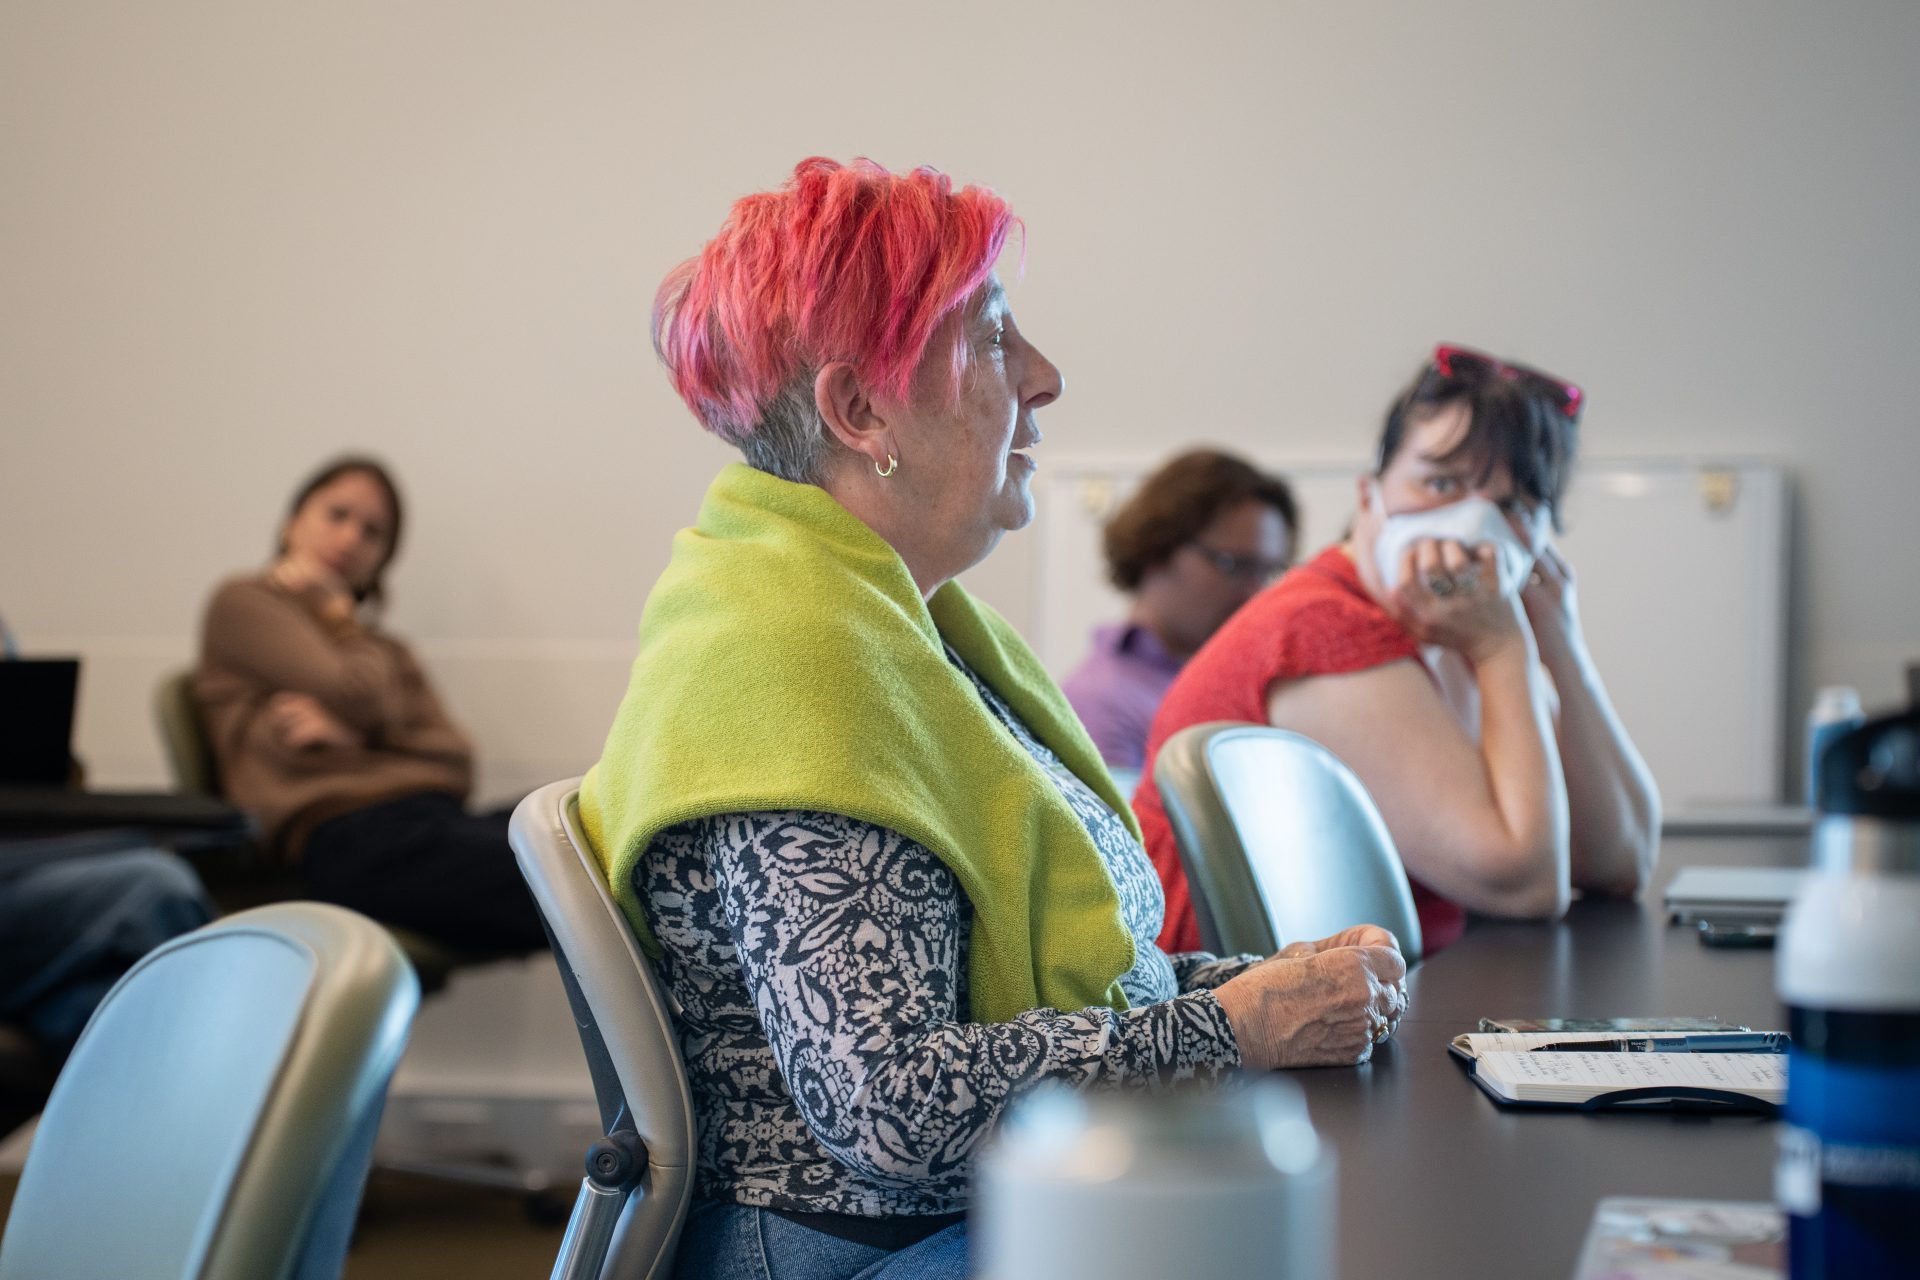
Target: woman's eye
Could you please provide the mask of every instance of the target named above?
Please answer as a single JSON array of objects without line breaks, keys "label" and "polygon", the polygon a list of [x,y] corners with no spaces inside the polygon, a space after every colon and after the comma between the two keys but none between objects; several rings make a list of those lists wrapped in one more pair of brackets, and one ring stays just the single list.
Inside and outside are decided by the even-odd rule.
[{"label": "woman's eye", "polygon": [[990,345],[996,348],[1004,348],[1005,344],[1006,332],[1003,326],[995,329],[990,338]]}]

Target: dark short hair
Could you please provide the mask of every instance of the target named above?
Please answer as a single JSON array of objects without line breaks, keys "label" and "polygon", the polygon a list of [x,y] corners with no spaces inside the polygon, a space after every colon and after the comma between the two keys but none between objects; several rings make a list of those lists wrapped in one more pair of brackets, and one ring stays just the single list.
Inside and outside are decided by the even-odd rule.
[{"label": "dark short hair", "polygon": [[[375,481],[384,491],[392,517],[387,550],[367,588],[355,590],[356,600],[379,603],[384,600],[383,573],[398,551],[403,523],[403,506],[398,488],[387,468],[378,460],[366,455],[344,455],[326,464],[304,481],[294,494],[286,513],[286,520],[292,520],[313,495],[347,474],[363,474]],[[276,554],[285,554],[285,543],[281,539]]]},{"label": "dark short hair", "polygon": [[1476,484],[1484,484],[1498,466],[1506,466],[1517,490],[1548,509],[1555,530],[1561,529],[1561,505],[1577,453],[1578,424],[1542,393],[1529,389],[1525,382],[1491,375],[1445,374],[1429,362],[1389,406],[1376,454],[1376,474],[1383,472],[1401,448],[1409,425],[1429,418],[1447,404],[1461,402],[1470,412],[1467,431],[1442,461],[1466,460],[1476,468]]},{"label": "dark short hair", "polygon": [[1102,536],[1110,581],[1120,590],[1130,592],[1137,589],[1147,571],[1169,560],[1177,550],[1192,541],[1223,512],[1251,499],[1262,502],[1279,512],[1291,538],[1298,530],[1295,498],[1284,478],[1261,471],[1235,455],[1203,448],[1175,456],[1150,475],[1107,523]]}]

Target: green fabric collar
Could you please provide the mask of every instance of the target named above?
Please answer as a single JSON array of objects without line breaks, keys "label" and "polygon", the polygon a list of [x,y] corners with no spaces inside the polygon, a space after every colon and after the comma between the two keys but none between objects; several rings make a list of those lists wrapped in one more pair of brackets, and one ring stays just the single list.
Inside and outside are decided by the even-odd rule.
[{"label": "green fabric collar", "polygon": [[835,812],[887,827],[926,846],[952,871],[973,907],[970,984],[972,1017],[997,1022],[1033,1008],[1127,1007],[1118,980],[1136,958],[1109,873],[1086,830],[1043,770],[982,703],[969,681],[944,655],[943,639],[1004,698],[1026,725],[1135,830],[1133,816],[1081,724],[1030,648],[1000,616],[950,581],[925,602],[896,551],[825,492],[732,463],[712,483],[694,527],[676,535],[670,563],[647,599],[629,687],[598,763],[582,782],[582,822],[620,903],[648,950],[658,954],[633,887],[633,872],[658,833],[680,822],[731,812],[795,809]]}]

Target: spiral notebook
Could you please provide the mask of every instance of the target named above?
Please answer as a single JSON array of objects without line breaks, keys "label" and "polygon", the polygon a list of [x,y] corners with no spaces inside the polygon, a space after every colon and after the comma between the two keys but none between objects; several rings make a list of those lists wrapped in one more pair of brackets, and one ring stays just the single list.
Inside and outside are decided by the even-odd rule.
[{"label": "spiral notebook", "polygon": [[[1472,1081],[1502,1106],[1599,1109],[1660,1107],[1773,1112],[1785,1102],[1788,1058],[1784,1053],[1724,1052],[1603,1052],[1597,1046],[1617,1042],[1621,1037],[1602,1034],[1537,1033],[1533,1034],[1492,1033],[1458,1036],[1450,1051],[1468,1062]],[[1596,1051],[1542,1050],[1541,1045],[1577,1043],[1590,1040],[1596,1044]],[[1696,1041],[1713,1039],[1710,1035],[1691,1037]]]}]

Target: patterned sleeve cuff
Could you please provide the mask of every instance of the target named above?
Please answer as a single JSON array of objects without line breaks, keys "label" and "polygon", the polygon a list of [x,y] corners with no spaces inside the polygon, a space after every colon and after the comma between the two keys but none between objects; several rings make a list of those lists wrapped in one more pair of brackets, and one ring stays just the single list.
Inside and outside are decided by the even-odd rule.
[{"label": "patterned sleeve cuff", "polygon": [[1120,1069],[1121,1076],[1169,1085],[1192,1079],[1215,1080],[1241,1067],[1241,1050],[1225,1009],[1209,991],[1198,991],[1121,1014],[1127,1026],[1122,1036],[1133,1043],[1121,1052],[1128,1059]]},{"label": "patterned sleeve cuff", "polygon": [[1268,957],[1250,954],[1220,957],[1204,952],[1185,952],[1169,955],[1181,993],[1188,993],[1216,988]]}]

